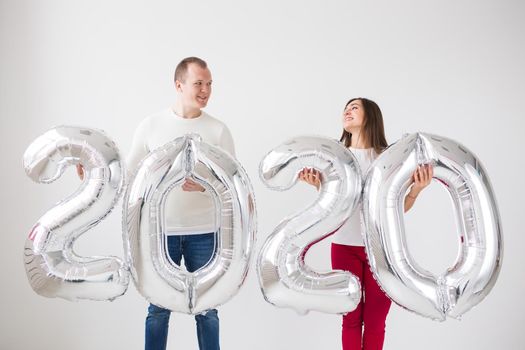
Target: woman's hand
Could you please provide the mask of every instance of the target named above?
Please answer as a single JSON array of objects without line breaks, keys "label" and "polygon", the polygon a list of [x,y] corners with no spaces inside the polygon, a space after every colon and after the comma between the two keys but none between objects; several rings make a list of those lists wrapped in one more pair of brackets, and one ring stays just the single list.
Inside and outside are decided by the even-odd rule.
[{"label": "woman's hand", "polygon": [[424,165],[420,165],[414,172],[412,176],[412,185],[409,192],[406,196],[404,202],[405,212],[409,210],[413,205],[417,197],[422,190],[430,184],[433,176],[433,166],[430,164],[426,164]]},{"label": "woman's hand", "polygon": [[188,178],[186,178],[184,183],[182,186],[183,191],[192,192],[204,192],[205,190],[205,188],[199,184],[192,180]]},{"label": "woman's hand", "polygon": [[433,176],[433,166],[430,164],[420,165],[413,174],[412,178],[413,184],[410,193],[417,195],[426,187],[430,184]]},{"label": "woman's hand", "polygon": [[316,187],[317,190],[319,190],[321,183],[321,174],[318,170],[311,168],[305,168],[300,171],[300,172],[298,176],[298,179]]}]

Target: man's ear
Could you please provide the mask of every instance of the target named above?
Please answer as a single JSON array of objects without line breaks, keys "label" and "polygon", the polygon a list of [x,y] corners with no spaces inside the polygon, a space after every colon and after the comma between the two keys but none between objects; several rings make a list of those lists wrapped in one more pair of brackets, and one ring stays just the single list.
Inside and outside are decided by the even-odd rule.
[{"label": "man's ear", "polygon": [[175,85],[176,89],[178,92],[182,92],[182,82],[178,81],[180,80],[175,80]]}]

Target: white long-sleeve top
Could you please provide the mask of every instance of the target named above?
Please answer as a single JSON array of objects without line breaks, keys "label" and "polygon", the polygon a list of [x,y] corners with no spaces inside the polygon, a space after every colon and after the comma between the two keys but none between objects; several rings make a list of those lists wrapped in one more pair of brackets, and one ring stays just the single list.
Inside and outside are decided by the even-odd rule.
[{"label": "white long-sleeve top", "polygon": [[[365,231],[365,226],[361,219],[362,203],[361,198],[358,205],[350,217],[345,223],[332,237],[332,242],[337,244],[355,246],[364,246],[364,242],[363,238]],[[363,177],[364,178],[370,166],[377,157],[377,155],[373,149],[360,149],[349,147],[350,150],[358,161]]]},{"label": "white long-sleeve top", "polygon": [[[128,170],[133,174],[141,160],[153,150],[188,133],[194,133],[199,134],[204,142],[221,148],[231,155],[235,156],[233,140],[230,131],[224,123],[209,115],[203,111],[199,117],[191,119],[183,118],[175,114],[170,107],[144,119],[137,128],[134,135],[131,149],[127,160]],[[194,234],[213,232],[217,230],[213,198],[206,192],[187,192],[182,190],[179,185],[171,190],[166,200],[165,217],[167,230],[169,235]]]}]

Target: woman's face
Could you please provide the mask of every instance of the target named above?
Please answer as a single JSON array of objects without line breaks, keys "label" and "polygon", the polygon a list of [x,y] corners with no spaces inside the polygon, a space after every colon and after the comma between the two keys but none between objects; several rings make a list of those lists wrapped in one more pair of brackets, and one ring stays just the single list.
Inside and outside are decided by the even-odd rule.
[{"label": "woman's face", "polygon": [[365,115],[364,108],[360,99],[353,101],[347,105],[343,113],[343,127],[347,132],[352,133],[359,132],[364,123],[365,119]]}]

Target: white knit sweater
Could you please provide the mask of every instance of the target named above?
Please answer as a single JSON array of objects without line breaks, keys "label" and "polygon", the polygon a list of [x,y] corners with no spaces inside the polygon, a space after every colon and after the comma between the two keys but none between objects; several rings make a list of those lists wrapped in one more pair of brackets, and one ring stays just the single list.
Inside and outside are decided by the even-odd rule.
[{"label": "white knit sweater", "polygon": [[[234,146],[231,133],[224,123],[203,112],[199,117],[191,119],[182,118],[175,114],[172,109],[168,108],[144,119],[135,131],[131,150],[128,156],[127,165],[130,173],[135,172],[139,163],[148,153],[165,144],[188,133],[195,133],[200,135],[205,142],[221,148],[234,156]],[[182,191],[181,187],[176,187],[170,192],[166,201],[166,222],[168,234],[197,234],[217,231],[213,198],[206,192],[188,192]]]}]

